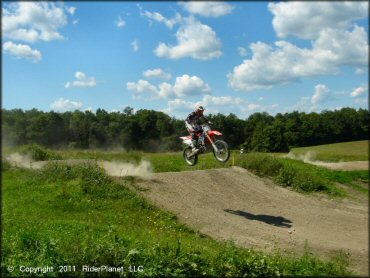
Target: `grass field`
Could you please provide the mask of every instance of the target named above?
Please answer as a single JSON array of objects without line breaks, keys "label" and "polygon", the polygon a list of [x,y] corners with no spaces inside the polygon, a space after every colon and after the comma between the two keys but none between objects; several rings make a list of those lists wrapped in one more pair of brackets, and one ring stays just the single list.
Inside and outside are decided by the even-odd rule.
[{"label": "grass field", "polygon": [[[193,231],[178,222],[175,216],[152,205],[135,193],[129,190],[127,186],[133,180],[125,178],[116,181],[105,175],[101,169],[91,165],[77,165],[73,166],[51,163],[41,170],[30,170],[5,167],[2,172],[3,192],[3,213],[2,270],[4,277],[26,275],[19,270],[19,266],[54,266],[54,271],[46,276],[65,276],[64,272],[59,272],[59,266],[70,266],[68,275],[87,275],[81,272],[82,265],[94,265],[123,266],[123,276],[177,276],[181,277],[198,276],[224,277],[229,276],[278,276],[282,275],[297,276],[346,276],[350,274],[347,269],[348,258],[340,252],[330,261],[323,261],[316,258],[307,250],[303,255],[295,256],[277,252],[269,254],[252,250],[239,248],[230,243],[218,242],[208,237]],[[143,272],[132,273],[128,266],[143,266]],[[7,269],[8,265],[16,268],[10,275]],[[100,276],[109,276],[110,273],[100,273]]]},{"label": "grass field", "polygon": [[[63,276],[64,272],[58,272],[58,265],[73,265],[78,273],[84,265],[98,265],[125,266],[123,276],[236,276],[249,275],[276,276],[281,275],[302,276],[349,276],[347,256],[339,252],[331,261],[322,261],[315,257],[308,251],[301,255],[288,255],[277,251],[269,254],[252,250],[239,248],[231,243],[219,242],[196,232],[179,223],[174,215],[155,207],[129,189],[136,180],[129,177],[123,177],[114,180],[105,175],[104,171],[92,165],[69,165],[52,163],[42,170],[28,170],[11,167],[6,162],[2,168],[3,196],[3,221],[2,270],[6,277],[24,275],[16,268],[21,265],[35,266],[46,265],[53,266],[57,270],[48,276]],[[234,150],[228,163],[222,164],[216,161],[211,153],[200,156],[196,167],[187,166],[180,153],[106,152],[101,151],[55,150],[45,150],[32,146],[32,156],[49,159],[89,159],[137,163],[143,160],[150,161],[154,172],[183,171],[228,167],[235,165],[246,168],[261,176],[269,177],[282,186],[288,186],[300,192],[324,192],[332,196],[346,197],[348,192],[336,187],[336,183],[344,184],[368,195],[368,189],[360,185],[369,181],[369,171],[354,171],[346,172],[329,170],[302,162],[268,154],[254,153],[241,155]],[[364,150],[367,145],[363,141],[342,144],[343,158],[336,154],[337,159],[359,158],[360,149]],[[133,273],[127,268],[131,266],[143,266],[144,272]],[[16,266],[15,271],[11,274],[6,270],[9,265]]]},{"label": "grass field", "polygon": [[297,156],[305,156],[308,152],[312,152],[316,160],[332,162],[347,161],[367,161],[369,158],[369,143],[368,139],[363,141],[357,141],[316,146],[309,147],[295,148],[291,149],[291,153]]}]

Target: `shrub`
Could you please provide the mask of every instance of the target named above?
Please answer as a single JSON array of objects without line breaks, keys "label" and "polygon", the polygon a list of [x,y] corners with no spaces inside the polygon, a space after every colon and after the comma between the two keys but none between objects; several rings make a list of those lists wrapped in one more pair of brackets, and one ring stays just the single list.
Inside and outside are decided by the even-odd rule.
[{"label": "shrub", "polygon": [[264,176],[276,176],[279,172],[283,165],[273,156],[268,154],[258,153],[251,153],[244,155],[240,162],[240,166],[251,170],[257,174],[257,175]]},{"label": "shrub", "polygon": [[31,144],[33,145],[27,145],[25,146],[21,149],[21,153],[26,154],[30,154],[32,159],[35,161],[40,161],[53,160],[62,159],[62,157],[58,154],[41,146],[36,144]]},{"label": "shrub", "polygon": [[275,179],[275,182],[283,186],[284,187],[288,186],[292,187],[294,183],[294,179],[296,175],[296,171],[293,167],[289,165],[286,165],[280,169],[278,174]]},{"label": "shrub", "polygon": [[322,178],[318,177],[313,173],[306,171],[300,167],[296,167],[290,163],[283,163],[283,167],[279,170],[279,174],[276,177],[274,181],[284,187],[288,186],[293,187],[294,190],[299,191],[309,192],[320,191],[326,191],[329,189],[325,182]]}]

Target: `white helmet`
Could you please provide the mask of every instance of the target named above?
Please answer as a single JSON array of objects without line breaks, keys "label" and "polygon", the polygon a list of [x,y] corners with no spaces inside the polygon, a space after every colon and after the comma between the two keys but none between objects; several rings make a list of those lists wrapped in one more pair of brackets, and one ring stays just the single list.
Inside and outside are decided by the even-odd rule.
[{"label": "white helmet", "polygon": [[203,106],[199,105],[197,105],[196,108],[196,112],[200,111],[204,111],[205,110]]}]

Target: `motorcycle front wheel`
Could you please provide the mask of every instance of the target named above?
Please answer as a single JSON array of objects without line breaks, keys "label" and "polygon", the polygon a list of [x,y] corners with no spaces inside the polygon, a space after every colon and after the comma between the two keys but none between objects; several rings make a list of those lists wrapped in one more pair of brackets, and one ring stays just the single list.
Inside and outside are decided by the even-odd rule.
[{"label": "motorcycle front wheel", "polygon": [[218,140],[214,142],[214,143],[219,151],[215,151],[213,148],[213,153],[215,157],[219,162],[226,163],[229,159],[230,155],[230,151],[228,147],[227,143],[221,140]]},{"label": "motorcycle front wheel", "polygon": [[183,151],[183,156],[185,160],[188,165],[193,166],[197,163],[198,158],[198,154],[196,154],[192,156],[189,155],[192,153],[192,148],[190,147],[186,147]]}]

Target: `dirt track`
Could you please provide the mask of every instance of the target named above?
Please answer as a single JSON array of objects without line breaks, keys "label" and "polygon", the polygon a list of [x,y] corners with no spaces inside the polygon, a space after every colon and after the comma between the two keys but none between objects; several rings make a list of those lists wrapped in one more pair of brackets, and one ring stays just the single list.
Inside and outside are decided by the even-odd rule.
[{"label": "dirt track", "polygon": [[305,162],[326,168],[334,170],[348,171],[359,170],[368,170],[369,168],[369,162],[367,161],[361,161],[341,162],[334,162],[334,163],[318,161],[305,161]]},{"label": "dirt track", "polygon": [[141,193],[156,204],[175,213],[179,217],[180,221],[203,233],[222,240],[232,239],[240,246],[271,250],[275,248],[302,253],[306,239],[313,253],[325,259],[339,249],[350,254],[352,268],[359,274],[368,276],[368,202],[366,197],[361,200],[346,200],[340,201],[321,196],[307,196],[275,185],[271,182],[260,178],[241,168],[234,167],[227,169],[217,169],[198,171],[190,171],[175,173],[162,173],[154,174],[153,180],[141,181],[140,186],[149,190],[141,191]]}]

